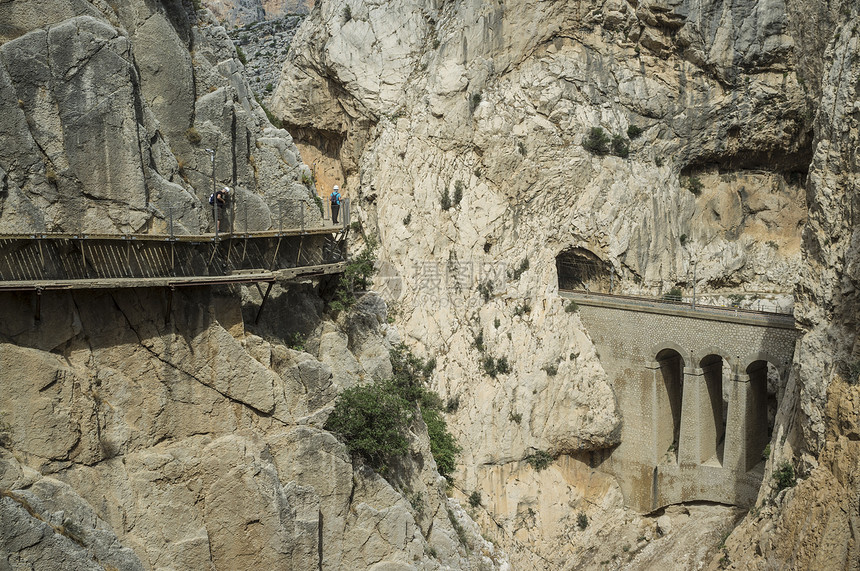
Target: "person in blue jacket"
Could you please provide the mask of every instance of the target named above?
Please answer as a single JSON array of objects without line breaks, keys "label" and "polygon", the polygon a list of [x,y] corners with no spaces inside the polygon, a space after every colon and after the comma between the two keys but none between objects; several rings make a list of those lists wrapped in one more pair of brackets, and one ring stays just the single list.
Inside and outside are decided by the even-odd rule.
[{"label": "person in blue jacket", "polygon": [[341,197],[338,185],[334,185],[333,190],[330,196],[331,211],[332,217],[332,222],[337,225],[338,222],[338,217],[341,201]]}]

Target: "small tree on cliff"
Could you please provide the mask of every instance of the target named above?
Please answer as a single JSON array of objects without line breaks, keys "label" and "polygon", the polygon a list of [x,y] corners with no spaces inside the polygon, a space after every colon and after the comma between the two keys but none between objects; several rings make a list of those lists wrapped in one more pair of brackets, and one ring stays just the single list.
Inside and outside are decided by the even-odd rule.
[{"label": "small tree on cliff", "polygon": [[330,304],[331,309],[338,311],[349,310],[356,302],[355,291],[369,288],[376,270],[375,266],[377,243],[372,237],[367,237],[364,249],[350,261],[340,278],[335,292],[334,299]]}]

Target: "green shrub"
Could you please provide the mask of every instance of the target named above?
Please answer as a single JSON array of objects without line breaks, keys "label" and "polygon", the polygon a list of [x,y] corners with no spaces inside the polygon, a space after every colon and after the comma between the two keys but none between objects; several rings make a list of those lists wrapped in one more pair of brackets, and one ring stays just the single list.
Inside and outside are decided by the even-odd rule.
[{"label": "green shrub", "polygon": [[662,157],[655,157],[655,166],[660,167],[663,165],[664,161]]},{"label": "green shrub", "polygon": [[607,134],[599,127],[592,127],[587,137],[584,139],[582,144],[585,149],[593,154],[600,155],[604,155],[608,153],[610,140]]},{"label": "green shrub", "polygon": [[451,397],[447,400],[445,411],[450,414],[456,412],[459,408],[460,402],[459,395],[455,395],[457,396]]},{"label": "green shrub", "polygon": [[774,472],[772,476],[777,485],[777,494],[784,489],[792,487],[796,485],[796,480],[794,468],[792,464],[788,460],[784,460]]},{"label": "green shrub", "polygon": [[500,326],[500,320],[499,318],[495,318],[494,321],[494,326],[497,330]]},{"label": "green shrub", "polygon": [[512,271],[508,271],[508,276],[513,280],[518,280],[524,272],[528,270],[530,266],[530,263],[528,257],[525,257],[521,262],[518,268]]},{"label": "green shrub", "polygon": [[456,180],[454,187],[454,192],[453,196],[452,205],[455,206],[459,205],[462,199],[464,186],[461,180]]},{"label": "green shrub", "polygon": [[287,346],[291,349],[299,351],[305,351],[305,345],[306,337],[299,332],[295,332],[287,338]]},{"label": "green shrub", "polygon": [[577,524],[580,530],[585,530],[588,526],[589,521],[587,515],[583,512],[579,512],[577,516]]},{"label": "green shrub", "polygon": [[521,141],[517,141],[517,148],[519,153],[524,157],[526,156],[527,152],[524,142],[520,140]]},{"label": "green shrub", "polygon": [[681,235],[679,238],[680,244],[683,245],[685,244],[688,238],[686,234],[681,234]]},{"label": "green shrub", "polygon": [[362,458],[378,472],[384,473],[389,463],[408,452],[408,443],[406,436],[409,426],[419,411],[427,429],[432,454],[440,474],[449,479],[456,466],[456,459],[460,449],[441,415],[442,402],[438,395],[425,386],[436,360],[426,361],[414,356],[402,342],[390,350],[393,375],[391,379],[373,384],[348,389],[338,397],[334,410],[325,425],[326,429],[340,434],[344,439],[351,454]]},{"label": "green shrub", "polygon": [[628,136],[631,140],[639,137],[644,130],[636,125],[632,124],[628,126],[627,133]]},{"label": "green shrub", "polygon": [[554,376],[558,373],[558,368],[556,364],[547,364],[542,367],[542,370],[546,372],[548,376]]},{"label": "green shrub", "polygon": [[477,108],[481,102],[482,98],[481,93],[473,93],[470,98],[470,112],[474,112]]},{"label": "green shrub", "polygon": [[474,347],[480,352],[484,352],[486,348],[485,348],[483,336],[483,332],[481,331],[475,336],[474,343]]},{"label": "green shrub", "polygon": [[478,491],[474,491],[469,495],[468,502],[472,508],[476,508],[482,506],[482,501],[480,493]]},{"label": "green shrub", "polygon": [[520,424],[522,420],[522,415],[523,414],[519,413],[510,412],[509,415],[509,420],[517,424]]},{"label": "green shrub", "polygon": [[344,22],[344,24],[348,22],[352,19],[351,7],[349,5],[345,5],[343,9],[342,14]]},{"label": "green shrub", "polygon": [[687,188],[690,192],[696,196],[699,196],[702,192],[704,188],[703,184],[699,178],[695,176],[691,176],[688,180]]},{"label": "green shrub", "polygon": [[489,301],[492,294],[493,288],[493,281],[488,280],[478,284],[478,290],[484,301],[485,302]]},{"label": "green shrub", "polygon": [[246,55],[240,46],[236,46],[237,56],[239,60],[243,65],[247,66],[247,59]]},{"label": "green shrub", "polygon": [[449,520],[454,530],[457,535],[459,541],[467,550],[469,549],[468,540],[467,534],[462,526],[457,520],[450,508],[447,511]]},{"label": "green shrub", "polygon": [[514,309],[514,315],[519,317],[531,312],[530,302],[527,300],[522,303],[517,305]]},{"label": "green shrub", "polygon": [[629,145],[625,139],[619,135],[612,136],[612,154],[622,158],[627,158],[629,154]]},{"label": "green shrub", "polygon": [[572,300],[568,300],[567,304],[565,306],[565,312],[569,313],[573,313],[577,311],[578,311],[579,307],[577,303],[576,302]]},{"label": "green shrub", "polygon": [[370,286],[372,277],[376,271],[375,267],[377,242],[373,239],[367,238],[365,248],[349,262],[339,280],[334,299],[330,304],[330,308],[335,311],[349,310],[356,301],[355,290],[365,290]]},{"label": "green shrub", "polygon": [[769,457],[771,451],[769,442],[762,451],[761,458],[762,460],[767,461]]},{"label": "green shrub", "polygon": [[526,457],[526,461],[530,464],[535,471],[539,472],[547,468],[551,464],[554,459],[547,451],[539,450],[533,454]]},{"label": "green shrub", "polygon": [[508,374],[511,370],[507,358],[503,356],[496,360],[496,368],[499,374]]},{"label": "green shrub", "polygon": [[453,206],[452,201],[447,187],[443,192],[443,193],[440,199],[440,204],[444,212],[448,210]]},{"label": "green shrub", "polygon": [[497,359],[490,355],[486,355],[481,361],[482,368],[486,374],[492,378],[496,378],[500,374],[505,374],[510,373],[511,369],[506,357],[501,357]]},{"label": "green shrub", "polygon": [[678,287],[672,287],[671,290],[663,295],[663,299],[667,301],[680,301],[682,298],[682,290]]},{"label": "green shrub", "polygon": [[421,411],[422,417],[426,425],[430,442],[431,452],[436,463],[438,472],[450,481],[456,466],[456,459],[461,449],[457,444],[455,438],[448,430],[446,422],[442,417],[439,408],[424,407]]},{"label": "green shrub", "polygon": [[270,123],[275,127],[280,129],[283,128],[283,121],[275,116],[266,106],[256,93],[254,93],[254,97],[256,101],[261,107]]},{"label": "green shrub", "polygon": [[413,417],[408,403],[401,397],[391,381],[385,381],[369,385],[352,387],[344,391],[337,399],[334,410],[326,422],[325,428],[342,436],[350,453],[363,459],[378,472],[384,473],[389,463],[397,457],[404,455],[408,450],[408,441],[406,437],[406,429]]}]

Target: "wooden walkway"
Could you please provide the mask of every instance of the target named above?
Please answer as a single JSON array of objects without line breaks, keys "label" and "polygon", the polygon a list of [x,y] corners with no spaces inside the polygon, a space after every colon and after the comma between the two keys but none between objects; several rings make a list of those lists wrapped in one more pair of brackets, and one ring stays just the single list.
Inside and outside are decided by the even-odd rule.
[{"label": "wooden walkway", "polygon": [[341,272],[345,266],[347,231],[340,225],[308,229],[292,229],[242,233],[188,235],[49,233],[0,235],[0,291],[24,291],[148,287],[169,287],[244,283],[281,282]]}]

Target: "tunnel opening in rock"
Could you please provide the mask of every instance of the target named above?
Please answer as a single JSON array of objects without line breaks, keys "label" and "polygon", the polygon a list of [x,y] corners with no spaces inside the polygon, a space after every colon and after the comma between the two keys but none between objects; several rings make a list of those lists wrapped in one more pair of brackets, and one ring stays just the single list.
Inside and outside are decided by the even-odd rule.
[{"label": "tunnel opening in rock", "polygon": [[563,250],[556,257],[556,266],[558,278],[558,287],[562,290],[581,290],[605,293],[611,293],[614,285],[614,280],[611,266],[587,249],[574,247]]}]

